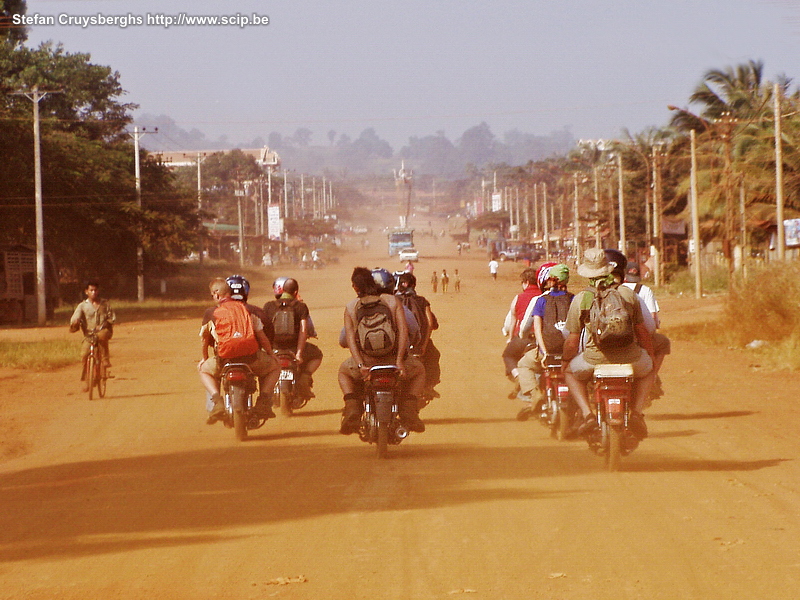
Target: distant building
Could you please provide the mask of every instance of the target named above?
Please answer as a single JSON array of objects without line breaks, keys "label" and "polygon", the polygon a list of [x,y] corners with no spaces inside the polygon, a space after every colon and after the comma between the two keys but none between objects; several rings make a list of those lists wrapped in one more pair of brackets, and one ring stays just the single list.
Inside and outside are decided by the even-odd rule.
[{"label": "distant building", "polygon": [[[210,150],[206,151],[154,151],[150,153],[159,158],[160,161],[171,166],[195,166],[198,154],[202,156],[213,154],[219,152],[226,153],[231,151]],[[252,149],[239,149],[245,154],[253,157],[258,165],[262,167],[271,167],[276,168],[280,166],[280,157],[277,152],[266,146],[262,148]]]}]

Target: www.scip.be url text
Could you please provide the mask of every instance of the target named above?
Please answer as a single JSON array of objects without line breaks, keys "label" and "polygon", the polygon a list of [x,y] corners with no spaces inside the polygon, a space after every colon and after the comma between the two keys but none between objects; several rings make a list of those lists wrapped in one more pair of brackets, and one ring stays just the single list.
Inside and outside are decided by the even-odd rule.
[{"label": "www.scip.be url text", "polygon": [[20,26],[72,26],[84,28],[102,26],[108,26],[122,28],[142,26],[178,27],[193,26],[226,26],[244,28],[252,26],[264,26],[269,24],[269,17],[265,15],[237,13],[233,15],[195,15],[184,13],[171,14],[159,13],[112,15],[97,14],[91,15],[72,15],[64,13],[56,15],[44,15],[43,14],[13,15],[12,24]]}]

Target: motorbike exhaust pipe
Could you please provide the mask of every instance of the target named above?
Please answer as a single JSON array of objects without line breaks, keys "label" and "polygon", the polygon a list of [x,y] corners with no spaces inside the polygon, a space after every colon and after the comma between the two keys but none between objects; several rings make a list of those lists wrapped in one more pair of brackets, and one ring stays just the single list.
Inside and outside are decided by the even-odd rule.
[{"label": "motorbike exhaust pipe", "polygon": [[400,425],[401,426],[398,426],[395,433],[396,433],[396,437],[401,440],[405,439],[409,434],[409,430],[407,430],[404,426]]}]

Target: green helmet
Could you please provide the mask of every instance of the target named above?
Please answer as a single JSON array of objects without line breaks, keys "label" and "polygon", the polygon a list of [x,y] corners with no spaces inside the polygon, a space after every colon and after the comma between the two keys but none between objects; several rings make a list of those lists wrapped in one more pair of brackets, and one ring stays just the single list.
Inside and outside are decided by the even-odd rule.
[{"label": "green helmet", "polygon": [[570,275],[568,265],[561,263],[563,264],[558,264],[550,268],[548,275],[548,278],[552,278],[557,279],[560,283],[565,284],[569,282]]}]

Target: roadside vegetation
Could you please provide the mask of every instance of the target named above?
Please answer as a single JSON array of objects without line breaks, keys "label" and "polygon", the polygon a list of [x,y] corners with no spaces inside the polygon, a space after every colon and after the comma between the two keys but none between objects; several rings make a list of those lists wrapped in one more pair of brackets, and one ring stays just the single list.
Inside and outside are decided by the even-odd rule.
[{"label": "roadside vegetation", "polygon": [[[669,328],[665,331],[671,338],[697,341],[709,344],[745,349],[759,359],[761,365],[776,369],[800,370],[800,264],[792,262],[750,267],[747,279],[735,278],[725,296],[723,312],[719,318]],[[689,272],[678,276],[674,289],[671,283],[668,293],[693,293],[693,281]],[[709,287],[716,279],[720,294],[727,289],[727,272],[709,276]]]}]

